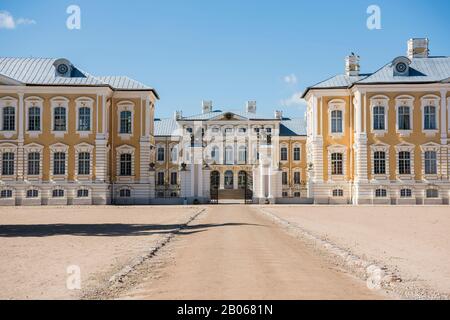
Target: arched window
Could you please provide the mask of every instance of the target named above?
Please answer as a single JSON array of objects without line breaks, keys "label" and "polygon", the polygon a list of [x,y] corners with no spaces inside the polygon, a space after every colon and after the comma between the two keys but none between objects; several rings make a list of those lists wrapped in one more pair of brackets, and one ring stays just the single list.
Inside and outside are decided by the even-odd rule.
[{"label": "arched window", "polygon": [[120,197],[123,198],[127,198],[131,197],[131,190],[127,188],[122,188],[124,189],[120,189],[119,194]]},{"label": "arched window", "polygon": [[425,106],[424,109],[424,129],[427,130],[435,130],[437,129],[436,118],[436,107],[434,106]]},{"label": "arched window", "polygon": [[64,107],[56,107],[54,110],[54,126],[53,131],[66,131],[66,108]]},{"label": "arched window", "polygon": [[333,110],[331,113],[331,132],[334,133],[341,133],[343,132],[343,128],[342,123],[343,118],[342,114],[343,114],[341,110]]},{"label": "arched window", "polygon": [[248,183],[247,180],[247,172],[245,171],[240,171],[238,174],[238,185],[240,189],[244,189],[246,188]]},{"label": "arched window", "polygon": [[28,113],[28,131],[39,131],[41,130],[40,117],[40,108],[38,107],[30,107]]},{"label": "arched window", "polygon": [[8,198],[12,198],[13,193],[11,189],[5,189],[0,191],[0,198],[4,199]]},{"label": "arched window", "polygon": [[28,198],[38,198],[39,194],[39,191],[35,189],[29,189],[28,191],[27,189],[26,196]]},{"label": "arched window", "polygon": [[123,134],[131,134],[132,130],[132,112],[130,111],[121,111],[120,114],[120,133]]},{"label": "arched window", "polygon": [[65,193],[63,189],[54,189],[52,192],[52,197],[55,198],[63,198]]},{"label": "arched window", "polygon": [[226,171],[224,175],[224,185],[225,189],[233,189],[234,184],[233,177],[233,173],[230,169],[229,171]]},{"label": "arched window", "polygon": [[91,115],[90,108],[88,107],[80,107],[78,113],[79,118],[78,121],[78,131],[89,131],[91,130],[90,126],[91,120]]},{"label": "arched window", "polygon": [[15,131],[15,111],[14,107],[8,106],[3,109],[3,130],[6,131]]}]

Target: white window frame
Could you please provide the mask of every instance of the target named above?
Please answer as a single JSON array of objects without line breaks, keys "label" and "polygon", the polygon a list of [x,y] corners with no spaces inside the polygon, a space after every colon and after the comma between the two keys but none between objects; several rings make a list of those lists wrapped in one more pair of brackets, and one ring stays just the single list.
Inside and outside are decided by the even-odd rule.
[{"label": "white window frame", "polygon": [[[67,196],[68,190],[62,186],[59,185],[52,187],[50,190],[49,198],[53,199],[57,199],[66,200],[67,198]],[[63,190],[64,192],[64,196],[62,197],[53,197],[53,191],[56,190]]]},{"label": "white window frame", "polygon": [[[433,95],[428,95],[421,97],[421,126],[422,132],[424,132],[427,137],[431,137],[434,136],[439,133],[440,129],[440,97]],[[435,107],[436,112],[435,117],[436,125],[436,129],[425,129],[425,107],[428,107],[426,106],[431,106]]]},{"label": "white window frame", "polygon": [[[50,100],[51,108],[51,132],[55,137],[60,138],[64,137],[64,135],[68,133],[69,121],[69,99],[68,99],[64,97],[54,97]],[[56,107],[62,107],[66,109],[65,127],[65,131],[56,131],[54,130],[55,110]]]},{"label": "white window frame", "polygon": [[[390,191],[388,187],[380,185],[380,186],[375,187],[373,190],[373,199],[386,199],[390,198]],[[386,195],[384,196],[379,196],[378,198],[376,194],[378,190],[384,190],[386,191]]]},{"label": "white window frame", "polygon": [[[371,98],[370,99],[370,113],[371,121],[370,119],[371,127],[371,131],[375,136],[379,136],[381,137],[385,135],[388,131],[389,129],[388,125],[389,125],[388,119],[389,117],[389,97],[381,95],[378,95]],[[384,107],[384,130],[375,129],[374,116],[374,108],[376,107]]]},{"label": "white window frame", "polygon": [[[42,192],[40,188],[35,186],[31,186],[27,188],[26,188],[24,192],[24,198],[28,200],[40,200]],[[27,195],[28,191],[32,191],[35,190],[38,192],[38,196],[37,197],[33,197],[31,198],[27,197]]]},{"label": "white window frame", "polygon": [[[16,178],[18,171],[17,156],[18,158],[18,148],[15,144],[4,142],[6,143],[0,143],[0,180],[7,181],[12,181],[16,180]],[[14,155],[14,162],[15,160],[14,167],[14,174],[12,175],[7,175],[3,176],[2,174],[3,170],[3,154],[6,153],[13,153]]]},{"label": "white window frame", "polygon": [[[340,181],[347,180],[347,146],[341,145],[332,145],[327,148],[328,154],[328,180],[333,181]],[[343,171],[342,175],[333,175],[332,172],[332,154],[335,153],[342,153],[343,157],[342,158]]]},{"label": "white window frame", "polygon": [[[342,199],[346,197],[346,193],[345,191],[346,189],[342,186],[337,185],[330,188],[329,193],[329,197],[332,198],[338,199]],[[335,196],[333,192],[338,190],[341,190],[342,192],[342,196],[338,195]]]},{"label": "white window frame", "polygon": [[[415,158],[415,146],[412,144],[406,143],[402,143],[395,146],[396,152],[396,176],[401,180],[413,180],[415,176],[415,168],[414,164]],[[410,152],[410,162],[411,174],[400,174],[399,171],[399,153],[403,151]]]},{"label": "white window frame", "polygon": [[[395,98],[395,100],[396,106],[395,104],[396,112],[396,132],[402,137],[409,137],[414,130],[414,102],[415,98],[413,96],[403,95]],[[410,124],[410,129],[408,130],[400,130],[399,127],[399,107],[403,107],[401,106],[406,106],[410,108],[410,118],[409,116]]]},{"label": "white window frame", "polygon": [[[248,159],[248,149],[246,145],[240,145],[236,148],[238,148],[238,152],[237,157],[238,164],[246,164]],[[243,160],[241,160],[241,152],[245,152],[245,159]]]},{"label": "white window frame", "polygon": [[[76,106],[76,133],[82,137],[86,137],[93,132],[93,107],[94,101],[92,98],[86,97],[80,97],[75,100]],[[82,108],[85,107],[89,108],[90,114],[90,122],[89,126],[90,130],[85,131],[83,130],[79,130],[79,123],[79,112],[80,108]]]},{"label": "white window frame", "polygon": [[[287,163],[289,160],[289,147],[287,143],[284,143],[280,144],[280,162],[283,163]],[[286,160],[283,160],[282,157],[282,149],[285,148],[286,150]]]},{"label": "white window frame", "polygon": [[[135,149],[133,146],[127,145],[126,144],[116,148],[116,174],[118,181],[133,181],[135,178]],[[123,154],[131,154],[131,176],[121,176],[120,173],[120,156]]]},{"label": "white window frame", "polygon": [[[390,159],[390,146],[386,144],[380,143],[369,146],[371,150],[371,171],[373,179],[378,180],[385,180],[389,179],[390,173],[390,165],[389,167]],[[387,162],[385,163],[386,173],[384,174],[375,174],[375,152],[385,152],[386,157],[385,161]]]},{"label": "white window frame", "polygon": [[[10,139],[11,138],[17,133],[18,127],[18,118],[19,116],[17,111],[18,109],[18,100],[15,98],[8,96],[0,98],[0,134],[2,134],[6,139]],[[7,107],[12,107],[14,108],[15,122],[14,131],[11,130],[5,131],[3,127],[3,116],[4,108],[6,108]]]},{"label": "white window frame", "polygon": [[[157,144],[156,147],[156,162],[159,164],[163,164],[166,160],[166,149],[165,144]],[[163,160],[159,160],[159,149],[162,149],[163,151]]]},{"label": "white window frame", "polygon": [[[340,99],[334,99],[328,103],[328,129],[329,135],[335,138],[338,138],[344,136],[346,131],[345,124],[346,124],[345,119],[346,115],[345,110],[345,101]],[[331,116],[333,111],[341,111],[342,113],[342,132],[332,132],[332,120]]]},{"label": "white window frame", "polygon": [[[122,101],[117,104],[117,132],[119,137],[123,140],[129,140],[133,135],[135,131],[134,125],[135,105],[132,101]],[[131,132],[129,133],[121,133],[121,112],[123,112],[124,111],[130,111],[131,113]]]},{"label": "white window frame", "polygon": [[[78,180],[82,180],[84,181],[93,179],[93,174],[94,168],[93,164],[94,160],[94,146],[90,144],[86,143],[82,143],[75,145],[75,179]],[[90,154],[89,175],[80,175],[79,172],[79,154],[82,153],[88,153]]]},{"label": "white window frame", "polygon": [[[301,144],[297,143],[295,143],[292,147],[292,162],[294,163],[298,163],[302,161],[302,148]],[[299,152],[300,158],[299,160],[295,160],[295,149],[298,148],[299,148]]]},{"label": "white window frame", "polygon": [[[31,143],[24,146],[24,176],[26,180],[33,181],[38,181],[42,180],[43,174],[43,156],[44,146],[36,143]],[[38,153],[40,154],[39,165],[39,175],[29,175],[28,172],[28,161],[29,163],[28,155],[31,153]]]},{"label": "white window frame", "polygon": [[[25,102],[25,107],[26,113],[25,122],[26,120],[25,127],[25,133],[29,135],[31,138],[35,138],[39,137],[40,134],[42,134],[43,126],[43,99],[39,97],[35,96],[30,96],[32,97],[28,97],[24,100]],[[30,108],[32,108],[33,107],[38,107],[40,112],[39,114],[40,116],[40,130],[32,131],[29,130],[29,118]]]},{"label": "white window frame", "polygon": [[[413,187],[409,185],[403,185],[405,186],[400,186],[398,190],[398,195],[397,195],[399,199],[415,199],[415,191]],[[407,189],[411,190],[411,196],[409,197],[402,197],[401,195],[401,191],[405,189]]]},{"label": "white window frame", "polygon": [[[69,150],[69,146],[62,143],[56,143],[50,146],[50,180],[59,181],[67,181],[68,175],[68,168]],[[65,153],[65,171],[64,175],[54,175],[54,154],[56,153]]]},{"label": "white window frame", "polygon": [[[77,199],[83,199],[88,200],[92,199],[92,189],[90,187],[84,186],[78,186],[74,191],[74,198]],[[78,191],[81,190],[88,190],[88,197],[78,197]]]},{"label": "white window frame", "polygon": [[[441,147],[438,143],[429,142],[429,143],[421,145],[420,147],[422,152],[421,151],[422,172],[422,177],[426,180],[437,180],[439,177],[441,170]],[[437,173],[435,174],[425,174],[425,154],[427,151],[431,151],[436,152],[436,159]]]}]

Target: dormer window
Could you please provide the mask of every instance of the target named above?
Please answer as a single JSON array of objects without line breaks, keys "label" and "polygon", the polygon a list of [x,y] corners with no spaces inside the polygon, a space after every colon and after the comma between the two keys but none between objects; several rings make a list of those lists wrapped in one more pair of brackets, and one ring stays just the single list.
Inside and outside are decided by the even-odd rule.
[{"label": "dormer window", "polygon": [[56,76],[61,77],[71,77],[72,71],[73,68],[71,62],[66,59],[57,59],[53,64],[53,65],[55,68],[55,72]]},{"label": "dormer window", "polygon": [[392,64],[394,76],[408,76],[409,74],[409,67],[411,63],[411,60],[406,57],[402,57],[404,56],[400,57],[397,57],[397,58],[393,60]]}]

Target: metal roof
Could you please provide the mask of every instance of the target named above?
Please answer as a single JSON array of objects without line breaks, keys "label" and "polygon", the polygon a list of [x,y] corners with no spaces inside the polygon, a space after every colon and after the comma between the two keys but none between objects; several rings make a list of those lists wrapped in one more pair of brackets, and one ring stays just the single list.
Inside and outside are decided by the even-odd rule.
[{"label": "metal roof", "polygon": [[73,86],[99,86],[110,87],[116,90],[146,90],[153,91],[158,98],[158,94],[154,89],[143,84],[137,81],[124,76],[114,76],[96,77],[74,66],[70,77],[66,77],[58,76],[55,71],[54,62],[59,59],[51,58],[0,58],[0,74],[6,77],[16,81],[24,85],[50,85]]},{"label": "metal roof", "polygon": [[157,136],[171,136],[175,134],[177,129],[178,129],[178,125],[176,120],[172,118],[167,118],[163,119],[155,118],[154,123],[154,135]]},{"label": "metal roof", "polygon": [[286,118],[281,121],[280,126],[280,136],[305,136],[307,135],[306,126],[306,120],[302,118],[298,118],[290,119]]}]

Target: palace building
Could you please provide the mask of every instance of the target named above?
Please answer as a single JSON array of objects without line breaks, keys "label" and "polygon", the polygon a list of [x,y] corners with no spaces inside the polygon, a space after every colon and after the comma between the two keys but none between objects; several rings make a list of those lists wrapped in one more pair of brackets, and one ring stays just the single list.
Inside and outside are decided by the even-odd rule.
[{"label": "palace building", "polygon": [[155,204],[214,203],[223,199],[237,199],[250,203],[383,204],[450,204],[450,57],[429,56],[428,39],[412,39],[408,41],[407,55],[396,57],[373,73],[360,73],[360,58],[354,53],[346,58],[345,72],[307,88],[302,96],[307,103],[307,114],[291,119],[276,110],[272,116],[260,114],[255,101],[248,101],[243,109],[214,109],[212,101],[203,101],[201,113],[187,116],[177,110],[172,118],[154,119],[155,104],[159,97],[154,89],[127,77],[99,77],[88,74],[66,59],[0,58],[0,205],[125,204]]}]

